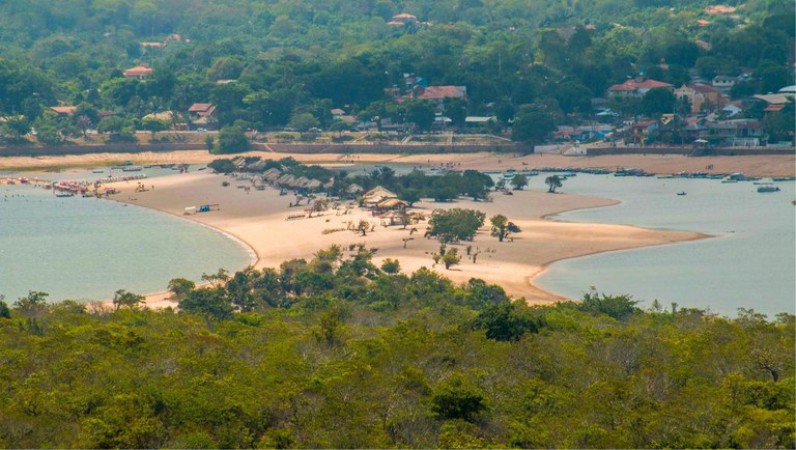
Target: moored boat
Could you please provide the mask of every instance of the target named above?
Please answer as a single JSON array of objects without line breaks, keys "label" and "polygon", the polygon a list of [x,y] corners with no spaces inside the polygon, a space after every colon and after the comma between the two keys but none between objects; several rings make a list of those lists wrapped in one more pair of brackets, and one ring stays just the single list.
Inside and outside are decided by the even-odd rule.
[{"label": "moored boat", "polygon": [[757,192],[760,193],[778,192],[781,189],[777,186],[776,186],[769,184],[765,184],[767,185],[759,185],[757,188]]}]

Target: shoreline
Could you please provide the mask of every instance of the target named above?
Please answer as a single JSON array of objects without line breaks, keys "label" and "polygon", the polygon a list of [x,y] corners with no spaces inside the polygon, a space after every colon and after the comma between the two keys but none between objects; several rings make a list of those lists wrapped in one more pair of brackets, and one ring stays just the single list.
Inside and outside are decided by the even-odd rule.
[{"label": "shoreline", "polygon": [[281,153],[254,151],[231,155],[214,155],[205,150],[187,150],[158,153],[152,152],[130,153],[98,153],[79,155],[44,156],[30,157],[0,157],[0,170],[31,171],[109,165],[129,160],[138,165],[176,163],[205,164],[219,158],[241,156],[256,156],[265,159],[279,159],[290,157],[304,163],[350,164],[355,163],[401,163],[419,165],[438,165],[453,162],[461,169],[493,170],[541,168],[547,166],[566,168],[582,167],[612,169],[619,167],[633,167],[660,175],[673,174],[682,171],[694,172],[703,171],[709,174],[743,172],[749,177],[796,176],[796,154],[787,155],[691,156],[663,154],[578,156],[566,156],[558,154],[533,153],[527,155],[485,152],[475,153],[407,154],[384,154],[362,153],[350,154],[328,153]]},{"label": "shoreline", "polygon": [[[470,278],[478,278],[501,286],[514,298],[524,297],[529,304],[549,304],[566,298],[535,285],[534,280],[545,273],[551,264],[564,260],[603,253],[705,239],[712,236],[687,231],[650,229],[633,225],[589,224],[558,220],[555,216],[568,211],[612,206],[622,203],[616,200],[562,193],[551,195],[541,191],[517,191],[513,197],[493,193],[494,203],[459,200],[450,204],[419,202],[416,209],[428,215],[433,209],[455,207],[479,209],[491,214],[505,214],[524,231],[514,235],[516,243],[499,243],[489,235],[489,221],[477,234],[476,241],[458,244],[463,257],[466,245],[486,247],[477,264],[465,259],[450,271],[435,267],[429,255],[440,245],[437,241],[421,238],[425,224],[415,225],[420,231],[407,248],[402,248],[398,238],[403,233],[395,227],[380,227],[365,238],[353,237],[349,231],[325,235],[323,227],[334,227],[331,221],[339,221],[332,210],[321,215],[294,221],[285,221],[285,215],[303,210],[286,207],[291,195],[279,198],[269,186],[266,193],[252,190],[250,197],[235,187],[235,180],[204,171],[147,179],[157,187],[154,191],[132,194],[130,185],[118,183],[121,193],[109,199],[122,203],[131,204],[182,218],[219,232],[243,245],[252,258],[254,268],[278,267],[281,262],[296,258],[311,258],[313,253],[335,243],[363,243],[380,251],[373,257],[376,265],[386,258],[399,259],[403,273],[410,273],[425,266],[456,283],[466,282]],[[477,154],[393,155],[299,155],[254,152],[255,156],[276,159],[292,156],[307,163],[324,162],[339,165],[374,163],[397,163],[419,166],[437,166],[454,162],[457,169],[502,170],[513,168],[526,170],[545,165],[565,167],[605,167],[616,163],[614,156],[576,157],[544,154],[518,155],[482,153]],[[644,164],[657,167],[656,172],[702,169],[702,164],[713,163],[716,171],[725,171],[740,164],[747,175],[770,173],[792,175],[796,167],[796,160],[793,156],[719,157],[691,158],[667,155],[632,155],[623,157],[625,167],[645,168]],[[80,163],[64,166],[84,168],[103,165],[106,157],[118,162],[122,154],[80,155]],[[146,294],[147,307],[162,308],[176,305],[166,290]],[[185,206],[221,202],[222,211],[185,217],[182,210]],[[164,163],[188,161],[181,158],[191,151],[168,154],[138,155],[142,158],[155,157]],[[206,152],[198,152],[205,161],[238,155],[211,155]],[[350,218],[374,219],[358,209]],[[229,180],[233,186],[221,188],[221,180]],[[7,161],[0,157],[0,170]],[[41,158],[27,158],[41,163]]]},{"label": "shoreline", "polygon": [[[135,199],[124,200],[125,190],[114,200],[156,210],[202,224],[240,240],[256,255],[255,268],[278,267],[281,262],[296,258],[311,258],[313,253],[332,244],[345,245],[364,241],[369,248],[379,248],[373,263],[389,258],[399,259],[403,273],[411,273],[425,266],[458,283],[477,277],[501,286],[515,299],[524,297],[528,304],[550,304],[565,298],[535,285],[533,280],[544,272],[549,265],[557,261],[606,252],[638,248],[699,239],[706,236],[686,231],[651,230],[635,226],[602,224],[582,224],[552,220],[547,218],[566,211],[616,205],[619,201],[568,194],[550,195],[540,191],[521,191],[512,196],[495,195],[495,202],[475,202],[461,199],[451,204],[419,202],[417,210],[427,213],[436,208],[462,207],[486,210],[487,214],[508,213],[524,231],[514,236],[515,242],[501,243],[489,236],[488,225],[480,230],[474,242],[458,244],[464,257],[464,246],[486,246],[485,254],[477,264],[464,261],[450,270],[435,267],[429,255],[439,246],[438,241],[417,237],[408,250],[396,244],[397,238],[409,231],[392,227],[382,227],[364,237],[352,237],[349,231],[324,235],[320,231],[336,217],[329,214],[287,222],[284,217],[292,211],[285,204],[291,196],[279,197],[271,187],[257,201],[255,191],[250,195],[232,187],[222,188],[221,183],[226,177],[208,172],[154,178],[155,191],[136,194]],[[223,202],[221,211],[188,217],[181,214],[188,192]],[[148,307],[159,308],[174,305],[163,292],[146,294]],[[543,242],[563,240],[567,249],[549,248],[540,252],[534,234],[544,233]],[[351,220],[372,219],[363,209],[350,214]],[[543,212],[532,211],[525,205],[529,200],[535,209],[542,204]],[[596,228],[598,236],[598,244],[591,243],[590,239]],[[253,204],[270,203],[256,211]],[[419,237],[426,224],[418,224]],[[289,243],[300,241],[297,248]]]}]

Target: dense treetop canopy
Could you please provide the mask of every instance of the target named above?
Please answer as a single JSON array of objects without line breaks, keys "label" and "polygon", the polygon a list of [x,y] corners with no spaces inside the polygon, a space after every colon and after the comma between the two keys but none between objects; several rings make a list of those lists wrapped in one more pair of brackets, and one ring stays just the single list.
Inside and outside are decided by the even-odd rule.
[{"label": "dense treetop canopy", "polygon": [[[388,117],[397,122],[422,109],[418,105],[396,106],[383,89],[394,87],[402,94],[408,89],[404,74],[415,74],[429,84],[466,86],[467,104],[445,106],[455,125],[467,114],[495,114],[505,126],[522,104],[545,103],[549,115],[559,121],[590,112],[589,98],[604,96],[609,85],[641,74],[677,85],[690,80],[689,68],[710,79],[716,74],[737,75],[744,69],[752,71],[755,82],[738,88],[738,92],[767,92],[793,82],[788,62],[793,62],[794,10],[788,0],[732,2],[733,13],[707,13],[708,1],[635,0],[630,8],[625,0],[526,1],[514,0],[335,0],[322,2],[301,0],[0,0],[0,115],[24,115],[30,123],[42,115],[42,106],[81,105],[90,125],[97,126],[97,111],[112,111],[124,119],[139,119],[149,113],[167,110],[185,112],[195,102],[215,103],[219,127],[232,124],[259,129],[286,126],[294,116],[310,114],[322,128],[332,126],[331,107],[362,118]],[[145,79],[123,77],[124,70],[143,65],[154,69]],[[418,112],[415,122],[421,130],[429,124]]]},{"label": "dense treetop canopy", "polygon": [[766,448],[791,447],[794,442],[794,317],[783,313],[772,322],[751,310],[741,310],[735,319],[718,317],[706,311],[683,308],[640,310],[630,296],[587,293],[581,302],[534,308],[508,299],[502,288],[474,279],[459,286],[425,268],[411,274],[380,270],[372,263],[373,250],[357,247],[320,250],[313,259],[285,261],[279,268],[207,275],[211,285],[198,287],[184,279],[173,279],[168,288],[179,302],[180,312],[141,310],[135,294],[119,290],[115,310],[90,307],[69,301],[49,306],[43,293],[33,292],[8,307],[0,300],[0,395],[0,446],[19,448],[216,448],[488,448],[686,448],[699,447]]}]

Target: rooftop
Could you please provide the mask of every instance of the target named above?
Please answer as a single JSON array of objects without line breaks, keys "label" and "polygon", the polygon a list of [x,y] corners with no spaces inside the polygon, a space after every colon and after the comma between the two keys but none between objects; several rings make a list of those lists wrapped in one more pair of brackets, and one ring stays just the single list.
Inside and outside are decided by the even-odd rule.
[{"label": "rooftop", "polygon": [[671,84],[654,80],[649,79],[644,81],[628,80],[621,84],[614,85],[609,88],[609,91],[615,92],[620,91],[635,91],[643,89],[666,88],[674,86]]}]

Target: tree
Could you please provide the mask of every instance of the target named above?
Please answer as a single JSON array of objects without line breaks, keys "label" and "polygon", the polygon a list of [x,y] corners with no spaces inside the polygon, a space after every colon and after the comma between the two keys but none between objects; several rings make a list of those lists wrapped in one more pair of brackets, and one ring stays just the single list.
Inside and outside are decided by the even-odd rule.
[{"label": "tree", "polygon": [[398,198],[408,203],[411,208],[415,203],[421,199],[420,192],[418,189],[408,188],[399,191]]},{"label": "tree", "polygon": [[461,127],[465,125],[465,120],[467,116],[467,104],[466,100],[459,98],[446,98],[443,102],[445,116],[451,119],[452,124],[457,127]]},{"label": "tree", "polygon": [[511,233],[516,233],[522,231],[519,227],[512,222],[508,221],[508,220],[505,216],[498,214],[500,215],[493,216],[490,220],[492,224],[492,228],[491,233],[492,236],[498,237],[499,242],[503,242],[504,238],[508,236]]},{"label": "tree", "polygon": [[0,296],[0,318],[9,319],[10,319],[11,315],[10,310],[7,304],[5,303],[4,298],[1,294]]},{"label": "tree", "polygon": [[30,131],[30,122],[23,116],[16,116],[6,119],[4,126],[4,130],[15,138],[19,138],[29,133]]},{"label": "tree", "polygon": [[227,127],[222,127],[218,135],[218,144],[214,147],[215,153],[222,154],[241,152],[248,150],[249,143],[243,129],[238,126],[225,126]]},{"label": "tree", "polygon": [[396,274],[400,272],[400,264],[398,260],[387,258],[382,262],[381,270],[389,274]]},{"label": "tree", "polygon": [[63,142],[56,124],[51,120],[47,120],[42,117],[37,120],[35,124],[36,132],[36,139],[41,143],[47,145],[58,145]]},{"label": "tree", "polygon": [[[605,294],[598,294],[594,288],[584,295],[581,302],[578,307],[582,311],[605,314],[619,320],[640,312],[640,309],[635,306],[638,302],[631,300],[631,296],[627,295],[610,296]],[[673,314],[677,307],[673,305],[672,309]]]},{"label": "tree", "polygon": [[127,291],[123,289],[120,289],[115,292],[113,300],[114,309],[117,311],[123,307],[134,309],[138,307],[140,303],[144,302],[145,296],[136,294]]},{"label": "tree", "polygon": [[204,141],[208,151],[212,154],[214,149],[215,143],[215,137],[212,135],[207,134],[209,135],[206,135]]},{"label": "tree", "polygon": [[179,301],[185,298],[190,292],[194,290],[196,286],[194,282],[190,280],[183,278],[176,278],[169,281],[168,285],[168,289],[172,294],[172,299]]},{"label": "tree", "polygon": [[520,174],[516,174],[512,179],[510,183],[511,183],[514,188],[514,190],[521,190],[526,186],[528,185],[528,180],[526,175]]},{"label": "tree", "polygon": [[47,303],[46,299],[49,295],[48,293],[39,291],[29,291],[27,296],[19,298],[17,302],[14,303],[14,307],[18,309],[22,314],[28,316],[37,314],[47,309]]},{"label": "tree", "polygon": [[411,100],[406,102],[405,107],[405,118],[407,122],[414,123],[420,131],[427,131],[432,127],[435,117],[434,107],[430,102],[423,100]]},{"label": "tree", "polygon": [[518,341],[526,332],[536,333],[544,326],[544,320],[540,317],[534,317],[528,307],[518,302],[514,303],[504,302],[506,303],[495,304],[488,307],[479,314],[473,323],[473,327],[477,329],[483,329],[487,338],[499,341]]},{"label": "tree", "polygon": [[529,109],[524,109],[516,116],[512,126],[512,130],[511,139],[514,141],[523,142],[531,145],[532,147],[542,142],[555,130],[556,126],[554,118],[546,111],[544,107],[537,106]]},{"label": "tree", "polygon": [[673,113],[676,103],[676,98],[673,93],[666,89],[657,88],[649,90],[642,99],[641,104],[642,111],[649,116],[665,113]]},{"label": "tree", "polygon": [[473,390],[464,387],[458,379],[451,382],[432,397],[432,411],[440,420],[460,419],[468,421],[474,421],[476,416],[487,409],[485,404],[483,395]]},{"label": "tree", "polygon": [[561,178],[557,175],[553,175],[545,178],[545,184],[549,186],[548,193],[555,193],[555,190],[562,187],[562,182]]},{"label": "tree", "polygon": [[191,290],[179,303],[179,307],[180,311],[188,313],[201,315],[211,319],[224,320],[230,318],[234,310],[229,300],[226,298],[225,291],[222,287],[216,287]]},{"label": "tree", "polygon": [[144,130],[150,131],[152,140],[154,139],[156,132],[163,131],[168,129],[170,125],[168,121],[149,117],[151,118],[145,118],[142,122],[142,126]]},{"label": "tree", "polygon": [[445,266],[446,270],[449,270],[451,266],[459,264],[461,260],[461,257],[458,253],[458,248],[445,249],[443,245],[440,249],[441,260]]},{"label": "tree", "polygon": [[437,237],[441,243],[445,243],[454,242],[462,240],[468,241],[473,239],[478,229],[483,225],[486,215],[480,211],[456,208],[448,210],[439,209],[434,211],[429,222],[428,236]]},{"label": "tree", "polygon": [[320,126],[320,122],[310,113],[305,112],[299,113],[292,116],[288,125],[289,127],[301,132],[305,132]]}]

